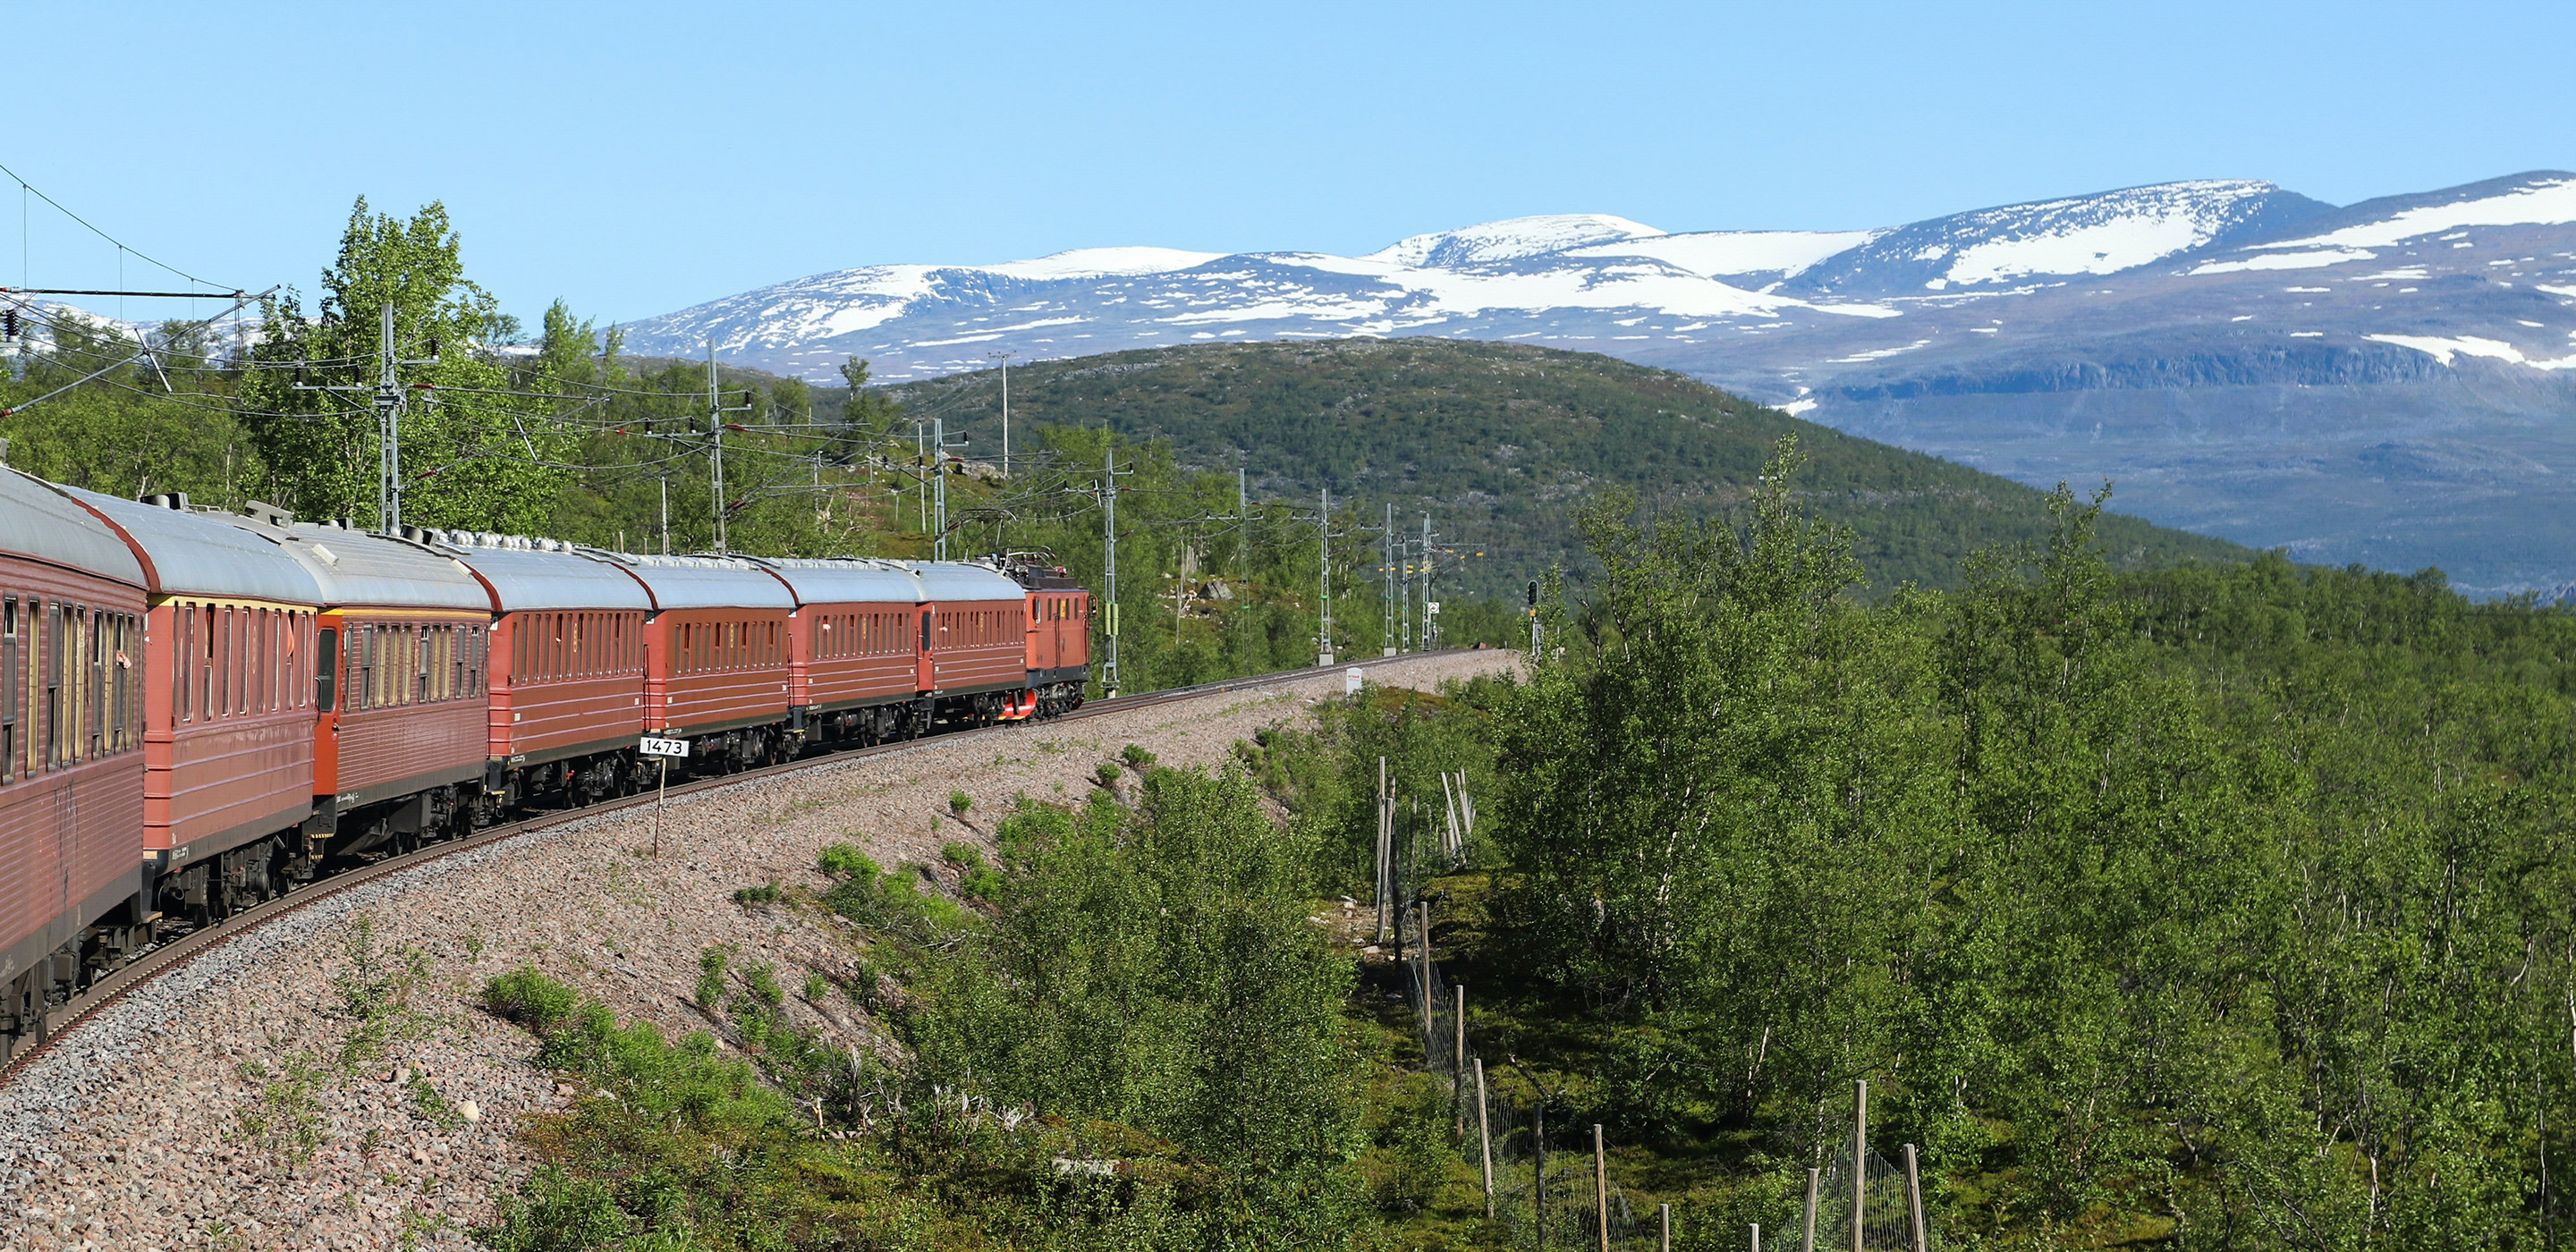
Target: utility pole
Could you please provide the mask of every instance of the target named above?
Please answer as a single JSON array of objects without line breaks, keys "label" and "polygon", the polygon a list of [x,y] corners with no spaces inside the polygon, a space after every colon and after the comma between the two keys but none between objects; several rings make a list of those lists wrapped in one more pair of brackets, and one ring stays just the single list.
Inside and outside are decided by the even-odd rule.
[{"label": "utility pole", "polygon": [[1321,489],[1319,520],[1319,602],[1320,610],[1318,666],[1330,666],[1336,663],[1332,640],[1332,623],[1330,615],[1330,494],[1327,486]]},{"label": "utility pole", "polygon": [[1001,372],[1002,422],[1002,472],[1006,479],[1010,473],[1010,408],[1008,382],[1008,361],[1016,353],[1007,351],[988,352],[988,358],[999,360]]},{"label": "utility pole", "polygon": [[1539,662],[1542,647],[1541,628],[1538,609],[1539,593],[1539,582],[1533,578],[1527,585],[1527,612],[1530,628],[1529,661],[1534,666]]},{"label": "utility pole", "polygon": [[408,360],[398,358],[395,343],[396,306],[390,299],[380,306],[380,376],[373,402],[380,422],[380,469],[379,502],[381,532],[388,535],[400,534],[402,490],[399,421],[406,407],[406,393],[397,376],[397,366],[438,364],[437,340],[432,339],[428,358]]},{"label": "utility pole", "polygon": [[396,377],[394,341],[396,309],[389,299],[380,306],[381,370],[374,403],[379,425],[379,518],[383,533],[390,535],[399,534],[401,499],[399,425],[402,396]]},{"label": "utility pole", "polygon": [[1381,530],[1382,636],[1382,656],[1393,656],[1399,652],[1396,630],[1396,581],[1394,552],[1397,543],[1392,522],[1392,502],[1385,504],[1385,520]]},{"label": "utility pole", "polygon": [[1417,642],[1413,623],[1411,541],[1398,538],[1396,545],[1398,559],[1394,577],[1398,600],[1398,621],[1402,649],[1408,651],[1417,650]]},{"label": "utility pole", "polygon": [[[390,299],[380,306],[380,345],[371,404],[377,418],[379,463],[378,482],[379,530],[386,535],[400,533],[402,491],[399,421],[406,407],[407,389],[400,383],[397,367],[411,365],[434,365],[440,362],[436,338],[430,339],[430,356],[420,359],[399,359],[395,342],[396,304]],[[295,390],[352,391],[368,389],[363,366],[355,385],[346,388],[330,384],[307,384],[301,381],[304,364],[298,363]],[[416,389],[431,391],[432,384],[416,384]],[[22,409],[35,400],[15,407]]]},{"label": "utility pole", "polygon": [[1118,610],[1117,593],[1117,536],[1114,504],[1118,493],[1117,477],[1135,472],[1116,470],[1114,443],[1105,452],[1101,496],[1104,508],[1105,598],[1103,617],[1105,636],[1104,666],[1101,679],[1105,697],[1116,698],[1119,688]]},{"label": "utility pole", "polygon": [[712,480],[713,540],[715,551],[720,555],[728,552],[727,529],[728,514],[724,473],[724,433],[729,428],[740,429],[722,420],[725,413],[749,412],[752,407],[747,393],[745,405],[728,409],[721,405],[714,343],[707,340],[707,374],[710,432],[712,439]]},{"label": "utility pole", "polygon": [[1422,597],[1424,608],[1422,639],[1422,651],[1428,651],[1437,646],[1437,605],[1433,598],[1432,578],[1433,574],[1433,538],[1429,514],[1426,510],[1422,515]]},{"label": "utility pole", "polygon": [[944,431],[944,418],[932,418],[931,448],[935,454],[930,468],[934,476],[935,512],[936,529],[934,541],[934,559],[944,561],[948,559],[948,530],[945,480],[947,476],[946,466],[950,450],[967,446],[970,437],[962,434],[954,444],[947,442]]}]

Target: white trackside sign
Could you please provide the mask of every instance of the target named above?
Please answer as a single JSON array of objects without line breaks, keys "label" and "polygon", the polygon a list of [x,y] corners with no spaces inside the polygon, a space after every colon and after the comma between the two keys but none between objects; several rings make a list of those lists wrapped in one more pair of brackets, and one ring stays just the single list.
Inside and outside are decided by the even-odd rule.
[{"label": "white trackside sign", "polygon": [[690,754],[687,740],[647,737],[640,739],[639,752],[643,755],[651,757],[684,758]]}]

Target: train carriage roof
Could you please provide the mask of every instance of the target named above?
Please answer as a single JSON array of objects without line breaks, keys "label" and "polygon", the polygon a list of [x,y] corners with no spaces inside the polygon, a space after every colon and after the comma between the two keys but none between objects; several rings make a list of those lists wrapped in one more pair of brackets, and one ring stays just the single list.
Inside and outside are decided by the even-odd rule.
[{"label": "train carriage roof", "polygon": [[1025,591],[1017,582],[988,566],[958,562],[889,562],[914,572],[921,581],[929,599],[937,601],[984,601],[1025,599]]},{"label": "train carriage roof", "polygon": [[68,567],[140,587],[146,582],[143,567],[124,539],[104,522],[46,482],[16,471],[0,471],[0,551]]},{"label": "train carriage roof", "polygon": [[555,541],[488,534],[432,531],[430,538],[452,553],[489,586],[498,610],[506,612],[573,609],[651,610],[653,604],[643,585],[612,562]]},{"label": "train carriage roof", "polygon": [[788,584],[800,605],[862,603],[918,604],[930,598],[916,572],[892,563],[861,559],[753,558]]},{"label": "train carriage roof", "polygon": [[445,608],[490,611],[490,596],[459,561],[412,541],[310,522],[283,524],[227,514],[213,515],[274,544],[306,569],[321,590],[321,603],[328,607]]},{"label": "train carriage roof", "polygon": [[270,600],[307,605],[322,604],[322,588],[306,566],[287,554],[278,542],[229,523],[230,514],[204,513],[139,502],[63,485],[56,489],[102,514],[128,535],[150,566],[150,578],[143,580],[150,592],[166,595],[188,594]]},{"label": "train carriage roof", "polygon": [[785,584],[758,565],[744,558],[711,556],[667,556],[621,553],[584,549],[601,560],[614,562],[642,582],[651,595],[654,613],[680,609],[722,608],[795,609],[796,603]]}]

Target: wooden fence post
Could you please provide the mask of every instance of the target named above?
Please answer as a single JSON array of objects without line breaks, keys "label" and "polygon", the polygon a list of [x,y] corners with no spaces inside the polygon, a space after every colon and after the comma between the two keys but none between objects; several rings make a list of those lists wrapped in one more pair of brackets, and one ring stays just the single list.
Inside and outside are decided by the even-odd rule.
[{"label": "wooden fence post", "polygon": [[1386,757],[1379,758],[1378,801],[1378,834],[1374,872],[1376,884],[1376,939],[1383,941],[1388,937],[1390,883],[1391,879],[1391,813],[1388,801],[1387,768]]},{"label": "wooden fence post", "polygon": [[1849,1237],[1849,1252],[1866,1252],[1864,1214],[1867,1144],[1866,1140],[1868,1087],[1866,1080],[1855,1080],[1855,1109],[1852,1134],[1853,1169],[1850,1181],[1853,1195],[1850,1220]]},{"label": "wooden fence post", "polygon": [[1816,1218],[1820,1187],[1820,1169],[1811,1167],[1808,1171],[1800,1252],[1814,1252]]},{"label": "wooden fence post", "polygon": [[1596,1175],[1596,1203],[1597,1227],[1600,1252],[1610,1252],[1610,1237],[1607,1218],[1606,1158],[1602,1125],[1597,1123],[1592,1125]]},{"label": "wooden fence post", "polygon": [[1489,1120],[1484,1069],[1481,1058],[1477,1058],[1474,1063],[1480,1143],[1480,1159],[1486,1218],[1491,1221],[1495,1215],[1495,1196],[1492,1169]]},{"label": "wooden fence post", "polygon": [[1468,1057],[1465,1048],[1466,1024],[1466,990],[1463,983],[1453,984],[1454,1048],[1452,1074],[1454,1135],[1463,1142],[1464,1126],[1464,1109],[1463,1098]]},{"label": "wooden fence post", "polygon": [[1928,1235],[1926,1218],[1924,1213],[1919,1174],[1918,1152],[1916,1145],[1909,1143],[1904,1146],[1906,1182],[1912,1252],[1928,1252]]}]

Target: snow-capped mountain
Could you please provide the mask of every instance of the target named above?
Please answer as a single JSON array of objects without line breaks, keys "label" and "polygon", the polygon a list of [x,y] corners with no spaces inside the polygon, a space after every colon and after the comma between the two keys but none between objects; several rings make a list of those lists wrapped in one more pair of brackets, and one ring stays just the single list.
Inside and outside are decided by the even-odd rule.
[{"label": "snow-capped mountain", "polygon": [[[2576,582],[2576,382],[2576,175],[2542,172],[2336,208],[2264,182],[2184,181],[1990,209],[1871,231],[1668,231],[1592,213],[1521,218],[1414,236],[1360,257],[1288,250],[1224,255],[1145,247],[1091,248],[992,266],[870,266],[781,283],[627,326],[630,351],[695,356],[709,340],[729,359],[827,382],[851,355],[891,382],[988,367],[995,351],[1024,361],[1222,340],[1408,335],[1504,339],[1614,355],[1687,372],[1830,424],[2035,482],[2118,480],[2126,509],[2317,560],[2445,566],[2466,586],[2495,590]],[[2525,504],[2567,498],[2534,515]]]},{"label": "snow-capped mountain", "polygon": [[2261,181],[2199,181],[2162,184],[2073,198],[1979,210],[1917,223],[1884,233],[1801,272],[1787,286],[1801,295],[1888,298],[1956,291],[2008,289],[2078,276],[2111,274],[2147,265],[2176,254],[2266,234],[2324,211],[2331,207]]},{"label": "snow-capped mountain", "polygon": [[1290,251],[1221,255],[1146,247],[1084,249],[995,266],[871,266],[782,283],[628,326],[628,343],[640,351],[691,355],[706,343],[742,361],[825,381],[847,355],[867,357],[890,382],[982,367],[994,350],[1041,358],[1197,340],[1338,335],[1436,334],[1603,343],[1705,342],[1728,326],[1766,330],[1897,315],[1880,297],[2009,283],[2025,286],[2148,263],[2326,207],[2258,182],[2178,183],[1962,215],[1885,231],[1727,231],[1674,234],[1615,215],[1575,214],[1520,218],[1410,237],[1361,257]]},{"label": "snow-capped mountain", "polygon": [[1809,301],[1734,285],[1705,272],[1711,262],[1792,268],[1813,263],[1816,235],[1785,245],[1741,242],[1761,236],[1674,236],[1613,216],[1572,215],[1511,220],[1409,238],[1362,257],[1290,251],[1218,255],[1151,248],[1086,249],[996,266],[872,266],[778,284],[626,327],[634,351],[686,355],[712,340],[720,355],[823,381],[851,354],[872,360],[876,377],[896,382],[986,366],[989,351],[1010,350],[1029,360],[1215,339],[1434,333],[1500,338],[1591,331],[1604,335],[1657,318],[1691,332],[1716,322],[1764,322],[1784,316],[1881,318],[1892,311],[1857,301]]}]

